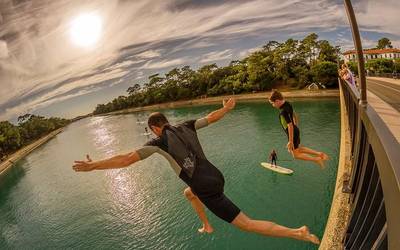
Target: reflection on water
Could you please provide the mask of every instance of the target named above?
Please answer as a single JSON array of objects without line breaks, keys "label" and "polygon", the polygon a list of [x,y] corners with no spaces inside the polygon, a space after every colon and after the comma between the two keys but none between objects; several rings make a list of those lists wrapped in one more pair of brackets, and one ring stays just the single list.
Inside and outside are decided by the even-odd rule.
[{"label": "reflection on water", "polygon": [[108,155],[113,155],[115,152],[113,145],[118,144],[118,140],[115,136],[115,134],[112,128],[113,124],[108,123],[109,119],[110,118],[101,116],[99,117],[95,117],[90,119],[90,121],[88,125],[90,134],[93,141],[93,143],[97,150],[104,152]]}]

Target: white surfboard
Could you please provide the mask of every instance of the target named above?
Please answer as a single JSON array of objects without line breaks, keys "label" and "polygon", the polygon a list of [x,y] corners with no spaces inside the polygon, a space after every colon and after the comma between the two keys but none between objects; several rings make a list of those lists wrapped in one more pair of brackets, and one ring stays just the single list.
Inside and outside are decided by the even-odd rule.
[{"label": "white surfboard", "polygon": [[275,166],[270,164],[271,163],[263,162],[262,161],[261,166],[263,166],[263,167],[276,172],[283,174],[292,174],[294,171],[290,169],[279,166]]},{"label": "white surfboard", "polygon": [[152,134],[149,132],[141,134],[145,136],[150,136]]}]

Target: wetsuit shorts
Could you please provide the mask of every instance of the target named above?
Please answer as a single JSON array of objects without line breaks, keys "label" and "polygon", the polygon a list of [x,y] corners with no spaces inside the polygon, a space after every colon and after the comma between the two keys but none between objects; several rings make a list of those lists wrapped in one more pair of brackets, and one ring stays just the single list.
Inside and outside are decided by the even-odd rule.
[{"label": "wetsuit shorts", "polygon": [[240,212],[240,209],[226,196],[222,193],[221,193],[211,197],[199,197],[199,198],[202,202],[210,211],[223,220],[229,223],[231,223],[237,216]]},{"label": "wetsuit shorts", "polygon": [[221,172],[211,163],[207,160],[201,159],[196,169],[193,176],[189,181],[183,172],[180,176],[184,181],[188,183],[192,191],[202,202],[210,211],[223,220],[229,223],[233,221],[240,212],[240,210],[224,193],[224,185],[225,181],[223,176]]},{"label": "wetsuit shorts", "polygon": [[294,126],[294,130],[293,139],[294,149],[297,149],[299,147],[300,143],[300,134],[299,130],[297,126]]},{"label": "wetsuit shorts", "polygon": [[[297,126],[293,126],[293,139],[294,149],[297,149],[299,147],[300,143],[300,132]],[[284,131],[286,132],[288,140],[289,140],[289,135],[288,130]]]}]

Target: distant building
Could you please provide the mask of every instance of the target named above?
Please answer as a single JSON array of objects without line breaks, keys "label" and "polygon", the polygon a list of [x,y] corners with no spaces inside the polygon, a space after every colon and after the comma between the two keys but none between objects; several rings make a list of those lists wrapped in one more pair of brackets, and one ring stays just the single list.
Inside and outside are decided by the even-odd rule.
[{"label": "distant building", "polygon": [[[365,61],[367,61],[373,59],[396,59],[400,58],[400,49],[394,48],[389,48],[387,49],[369,49],[363,50],[364,57]],[[345,57],[345,62],[357,61],[357,55],[355,50],[350,50],[343,53],[344,59]]]}]

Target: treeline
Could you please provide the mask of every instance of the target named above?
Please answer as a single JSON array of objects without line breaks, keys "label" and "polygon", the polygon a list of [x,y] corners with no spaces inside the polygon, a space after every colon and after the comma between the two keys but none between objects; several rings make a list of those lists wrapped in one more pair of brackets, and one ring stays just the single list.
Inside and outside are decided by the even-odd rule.
[{"label": "treeline", "polygon": [[332,46],[327,40],[318,40],[317,34],[313,33],[301,40],[289,39],[282,43],[275,41],[271,41],[258,50],[252,53],[242,60],[232,61],[228,66],[219,67],[215,64],[206,65],[195,71],[188,66],[173,69],[163,76],[156,74],[150,76],[147,82],[141,85],[137,84],[127,89],[128,95],[119,97],[108,103],[97,105],[94,114],[104,113],[127,108],[137,107],[172,101],[196,98],[204,96],[212,96],[228,94],[235,94],[269,90],[274,87],[284,85],[295,88],[302,88],[313,82],[318,82],[332,88],[337,86],[337,64],[339,48]]},{"label": "treeline", "polygon": [[7,155],[11,154],[26,145],[55,130],[64,126],[68,124],[70,121],[66,119],[58,118],[50,117],[52,118],[47,118],[40,116],[29,114],[28,114],[18,117],[18,125],[14,125],[8,121],[0,121],[0,159],[3,160]]}]

